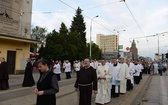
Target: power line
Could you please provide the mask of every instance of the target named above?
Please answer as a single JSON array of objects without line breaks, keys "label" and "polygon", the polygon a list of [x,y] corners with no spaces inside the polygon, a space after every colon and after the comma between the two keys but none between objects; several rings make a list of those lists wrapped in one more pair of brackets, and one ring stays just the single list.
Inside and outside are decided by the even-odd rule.
[{"label": "power line", "polygon": [[[93,20],[94,22],[102,27],[110,32],[115,33],[114,31],[106,27],[99,23],[94,20]],[[71,8],[75,10],[76,12],[76,9],[68,4],[60,0],[59,1]],[[85,17],[91,20],[93,18],[91,18],[88,16],[82,13]],[[125,38],[122,37],[124,41]],[[115,3],[114,1],[113,3]],[[104,3],[104,5],[105,5],[105,4]]]},{"label": "power line", "polygon": [[[115,32],[110,29],[97,22],[94,20],[93,21],[107,30],[113,33]],[[59,1],[71,8],[75,10],[76,12],[76,9],[68,4],[60,0]],[[91,20],[92,19],[88,16],[82,13],[84,16]]]},{"label": "power line", "polygon": [[164,35],[168,35],[168,32],[161,32],[163,33],[158,33],[153,35],[143,36],[145,37],[140,37],[130,38],[130,40],[133,39],[140,39],[152,37]]},{"label": "power line", "polygon": [[[124,2],[127,8],[134,20],[137,25],[143,36],[145,36],[145,35],[137,21],[133,14],[129,8],[126,2],[124,1],[126,0],[122,0],[119,2]],[[148,47],[149,51],[150,49],[147,37],[145,37],[147,42]],[[151,53],[151,52],[150,51],[150,53]]]},{"label": "power line", "polygon": [[100,5],[91,7],[89,8],[84,9],[84,10],[88,10],[101,7],[113,4],[118,2],[119,1],[116,1],[112,2]]}]

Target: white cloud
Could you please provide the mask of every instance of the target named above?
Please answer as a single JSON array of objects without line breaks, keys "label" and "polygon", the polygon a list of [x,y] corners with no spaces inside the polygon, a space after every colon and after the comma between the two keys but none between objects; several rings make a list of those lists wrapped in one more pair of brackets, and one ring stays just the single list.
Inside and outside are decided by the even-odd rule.
[{"label": "white cloud", "polygon": [[[168,6],[167,8],[168,1],[164,0],[135,0],[126,0],[126,2],[132,12],[143,32],[143,34],[135,22],[129,11],[124,3],[125,2],[118,2],[121,0],[83,0],[77,0],[79,1],[74,0],[70,1],[71,0],[61,0],[63,1],[74,8],[76,8],[79,6],[83,8],[81,9],[84,9],[83,13],[91,18],[92,18],[97,15],[99,15],[99,17],[94,19],[92,23],[92,39],[95,43],[96,41],[96,34],[100,33],[105,34],[113,34],[112,31],[114,28],[118,30],[122,30],[125,29],[126,31],[120,33],[120,43],[125,45],[123,46],[126,47],[130,46],[129,38],[141,37],[158,33],[166,31],[168,31],[167,26],[168,28]],[[58,1],[52,0],[46,4],[46,0],[34,0],[34,11],[56,11],[55,13],[51,14],[37,13],[33,14],[32,23],[33,25],[37,25],[48,28],[48,31],[52,31],[54,29],[59,30],[61,22],[64,22],[68,28],[69,28],[74,15],[75,15],[75,11],[71,8],[64,4]],[[139,50],[139,55],[149,56],[153,57],[154,53],[157,52],[157,38],[148,38],[144,39],[134,39],[139,41],[140,42],[136,44]],[[90,34],[90,24],[91,20],[86,17],[85,16],[86,28],[86,32],[87,34],[86,37],[89,42]],[[160,47],[164,48],[166,39],[161,37]],[[87,8],[94,7],[100,5],[106,4],[108,3],[112,3],[112,4],[90,9],[85,9]],[[147,40],[148,39],[148,44],[146,40]],[[98,22],[99,24],[95,23]],[[116,2],[114,3],[111,2]]]}]

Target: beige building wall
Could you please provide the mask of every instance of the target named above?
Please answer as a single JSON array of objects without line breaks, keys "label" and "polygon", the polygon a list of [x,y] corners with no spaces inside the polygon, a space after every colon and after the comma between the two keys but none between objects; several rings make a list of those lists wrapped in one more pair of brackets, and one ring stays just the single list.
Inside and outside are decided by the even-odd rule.
[{"label": "beige building wall", "polygon": [[106,51],[117,51],[118,47],[118,36],[116,35],[109,35],[97,34],[97,38],[96,42],[99,47],[100,48],[101,48],[103,52]]},{"label": "beige building wall", "polygon": [[21,1],[22,4],[21,9],[20,22],[21,20],[20,29],[20,34],[21,36],[26,38],[30,38],[31,30],[31,23],[32,9],[32,0],[21,0],[22,2]]},{"label": "beige building wall", "polygon": [[0,34],[2,34],[14,36],[28,38],[30,38],[31,24],[32,8],[32,0],[0,0]]},{"label": "beige building wall", "polygon": [[1,49],[0,47],[0,57],[4,57],[7,61],[7,52],[10,51],[16,51],[16,58],[15,63],[16,61],[14,74],[16,74],[24,72],[25,71],[21,71],[26,69],[25,68],[27,61],[26,63],[26,58],[30,57],[29,56],[30,43],[28,43],[16,41],[1,39],[0,40],[1,43],[0,44]]},{"label": "beige building wall", "polygon": [[[33,43],[37,43],[37,41],[30,39],[31,29],[31,23],[32,5],[32,0],[0,0],[0,57],[4,57],[7,61],[8,60],[9,67],[8,68],[10,73],[15,74],[21,73],[24,72],[26,63],[26,58],[30,57],[30,44]],[[9,59],[9,58],[13,58],[14,60]],[[10,62],[12,62],[11,64],[10,66]]]}]

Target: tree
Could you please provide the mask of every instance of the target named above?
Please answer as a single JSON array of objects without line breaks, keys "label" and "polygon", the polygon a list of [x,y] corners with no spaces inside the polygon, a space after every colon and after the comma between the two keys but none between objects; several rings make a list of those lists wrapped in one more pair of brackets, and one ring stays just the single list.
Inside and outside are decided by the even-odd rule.
[{"label": "tree", "polygon": [[[73,18],[73,19],[70,29],[70,35],[78,39],[74,39],[76,40],[75,44],[72,45],[75,45],[77,47],[77,51],[78,53],[76,58],[81,59],[87,58],[85,57],[87,56],[86,49],[86,31],[85,33],[86,27],[84,21],[84,17],[82,15],[82,10],[78,7],[77,11],[76,9],[76,14]],[[74,35],[74,36],[72,35],[73,33]],[[74,40],[73,38],[72,40]]]},{"label": "tree", "polygon": [[31,44],[31,50],[30,48],[31,52],[37,53],[35,52],[37,52],[37,48],[38,50],[42,44],[44,45],[45,44],[46,36],[47,31],[46,28],[40,27],[41,26],[37,26],[32,29],[31,38],[32,39],[39,41],[39,43],[37,44]]},{"label": "tree", "polygon": [[63,49],[64,49],[62,45],[63,38],[60,34],[59,36],[59,33],[54,30],[52,32],[47,35],[46,40],[46,45],[44,53],[44,56],[43,57],[48,59],[61,60],[65,57],[63,55],[62,52],[63,54]]},{"label": "tree", "polygon": [[65,36],[65,38],[68,34],[68,30],[65,24],[62,22],[61,25],[59,32],[59,34]]},{"label": "tree", "polygon": [[[91,44],[92,50],[92,59],[100,59],[101,57],[101,52],[102,52],[98,45],[97,45],[94,43]],[[87,54],[89,55],[87,55],[89,58],[90,45],[90,43],[87,43]]]}]

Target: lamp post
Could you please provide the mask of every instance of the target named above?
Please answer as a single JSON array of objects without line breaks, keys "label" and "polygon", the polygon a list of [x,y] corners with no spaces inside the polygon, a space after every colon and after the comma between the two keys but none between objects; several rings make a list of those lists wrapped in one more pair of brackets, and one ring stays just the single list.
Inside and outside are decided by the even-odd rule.
[{"label": "lamp post", "polygon": [[92,22],[94,18],[98,17],[98,15],[96,16],[91,19],[90,26],[90,60],[91,58],[91,43],[92,39],[91,41],[92,29]]},{"label": "lamp post", "polygon": [[115,29],[113,29],[113,31],[117,31],[118,37],[118,54],[117,55],[119,59],[119,46],[120,48],[119,43],[119,35],[121,31],[125,31],[126,30],[121,30],[119,31]]},{"label": "lamp post", "polygon": [[158,39],[158,61],[160,59],[160,55],[159,46],[159,35],[157,33]]}]

